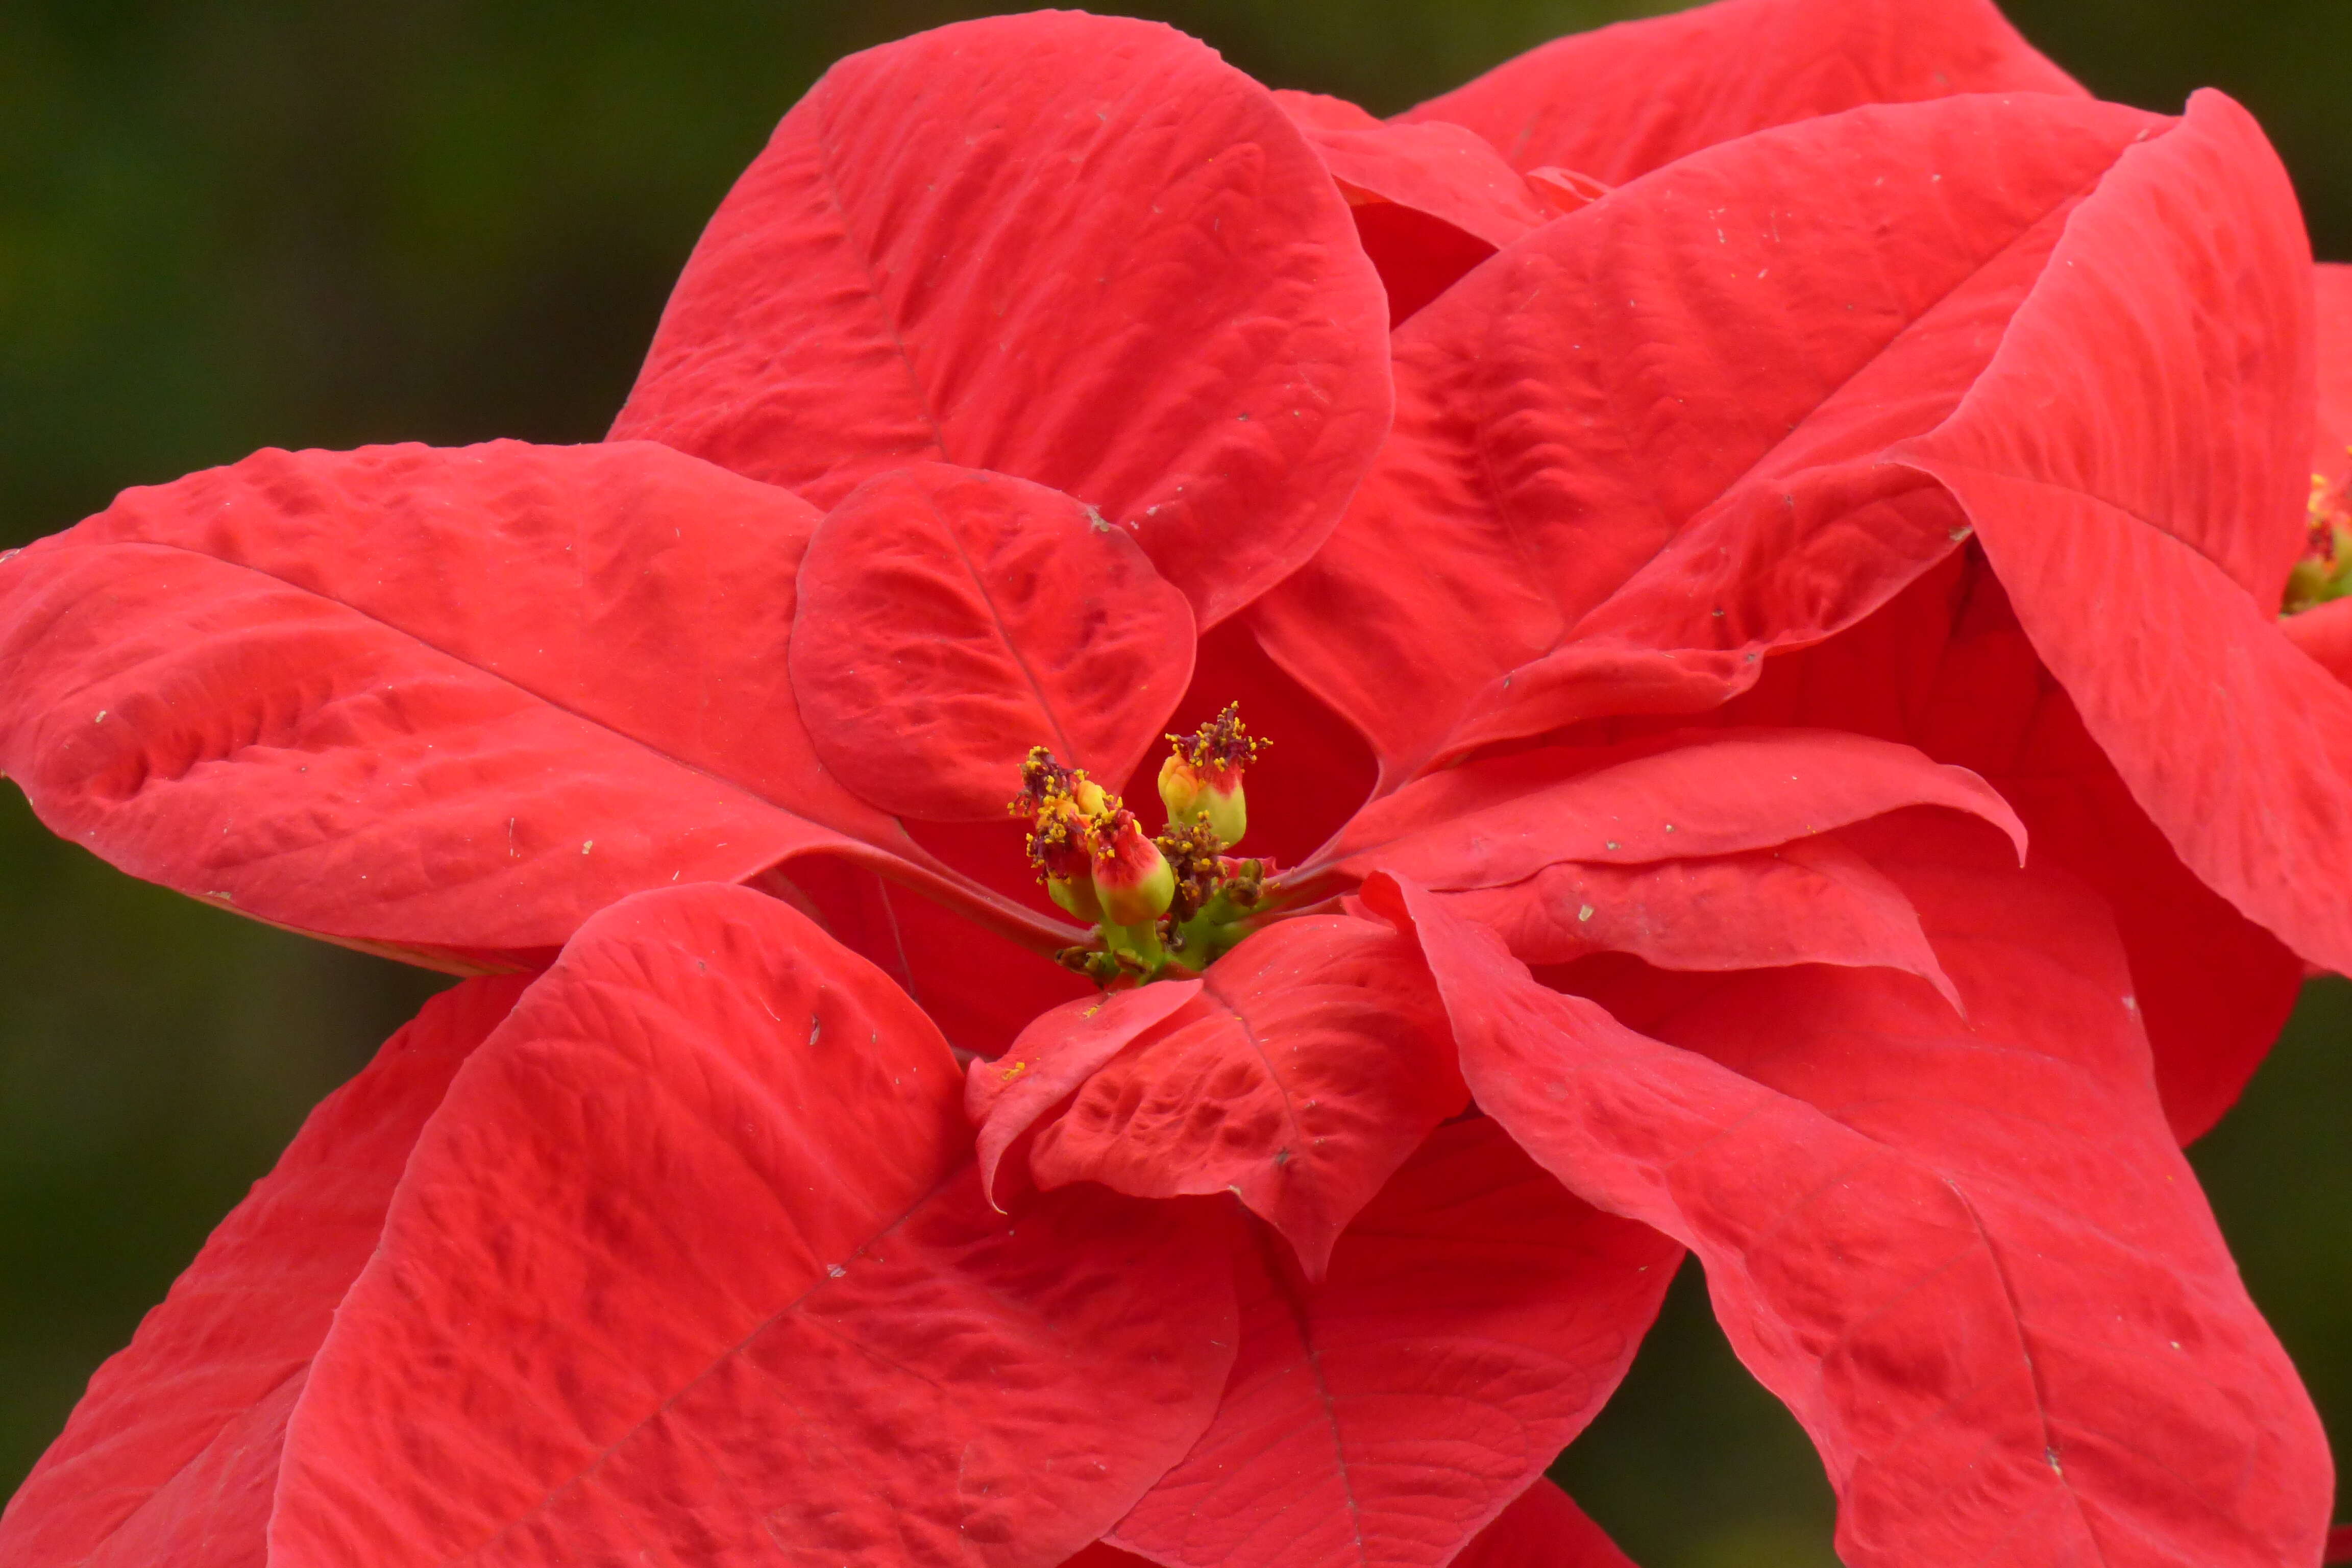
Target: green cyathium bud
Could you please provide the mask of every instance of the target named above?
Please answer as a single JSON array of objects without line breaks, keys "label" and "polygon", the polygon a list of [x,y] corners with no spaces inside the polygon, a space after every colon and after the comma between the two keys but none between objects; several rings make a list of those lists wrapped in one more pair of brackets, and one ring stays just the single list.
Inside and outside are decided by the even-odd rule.
[{"label": "green cyathium bud", "polygon": [[1126,927],[1150,926],[1169,909],[1175,889],[1174,876],[1160,849],[1145,836],[1132,813],[1121,808],[1112,814],[1108,823],[1097,825],[1093,834],[1092,875],[1095,890],[1107,924]]},{"label": "green cyathium bud", "polygon": [[1057,961],[1106,987],[1145,983],[1171,973],[1199,973],[1277,913],[1265,884],[1272,863],[1227,854],[1247,827],[1243,776],[1266,742],[1249,736],[1234,704],[1190,737],[1170,736],[1176,749],[1160,771],[1160,789],[1171,820],[1156,842],[1145,836],[1133,814],[1079,771],[1063,767],[1045,747],[1034,748],[1022,768],[1023,788],[1010,810],[1029,825],[1028,857],[1055,905],[1096,929],[1096,943],[1061,950]]},{"label": "green cyathium bud", "polygon": [[1246,770],[1268,742],[1250,736],[1238,713],[1238,704],[1230,704],[1214,719],[1190,736],[1168,735],[1173,750],[1160,769],[1157,784],[1172,826],[1205,822],[1228,848],[1238,844],[1247,829],[1247,811],[1244,783]]}]

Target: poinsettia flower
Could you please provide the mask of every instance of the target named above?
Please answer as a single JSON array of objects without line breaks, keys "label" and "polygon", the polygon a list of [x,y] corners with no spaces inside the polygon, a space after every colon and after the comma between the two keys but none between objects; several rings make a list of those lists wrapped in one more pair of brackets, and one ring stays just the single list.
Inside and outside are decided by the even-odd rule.
[{"label": "poinsettia flower", "polygon": [[[572,1562],[619,1552],[890,1562],[1400,1564],[1516,1552],[1535,1515],[1570,1563],[1615,1554],[1538,1477],[1617,1384],[1684,1247],[1701,1254],[1735,1342],[1821,1444],[1853,1563],[1994,1557],[2032,1538],[2112,1561],[2272,1562],[2310,1554],[2326,1507],[2326,1449],[2288,1364],[2242,1293],[2165,1123],[2121,946],[2095,898],[2018,859],[2021,824],[1981,778],[1896,741],[1817,726],[1676,728],[1753,681],[1745,665],[1839,630],[1950,553],[1931,497],[1869,471],[1905,418],[1975,397],[1937,375],[2042,308],[2061,224],[2105,201],[2137,148],[2228,134],[2060,96],[1862,110],[1699,152],[1538,224],[1408,321],[1396,342],[1406,417],[1383,448],[1391,314],[1360,215],[1435,199],[1423,173],[1493,167],[1458,136],[1329,135],[1164,28],[1052,16],[951,27],[845,63],[785,121],[691,261],[612,444],[276,455],[142,493],[0,567],[10,661],[0,753],[51,823],[132,868],[257,916],[456,965],[547,966],[460,986],[330,1108],[109,1373],[0,1526],[37,1563],[172,1550],[280,1563]],[[1757,469],[1789,502],[1731,510],[1677,555],[1746,639],[1593,638],[1515,691],[1478,668],[1525,620],[1369,621],[1328,584],[1363,567],[1359,525],[1433,448],[1422,358],[1499,331],[1551,351],[1512,280],[1643,263],[1664,285],[1745,259],[1643,243],[1697,190],[1768,204],[1810,266],[1875,253],[1997,273],[1983,288],[1821,273],[1774,308],[1811,332],[1826,395],[1798,461]],[[1242,759],[1216,726],[1234,698],[1274,742],[1240,811],[1140,845],[1157,732],[1193,726],[1180,813]],[[1584,477],[1682,497],[1738,458],[1720,445],[1598,452]],[[1441,512],[1391,552],[1387,576],[1458,587],[1491,563]],[[1538,555],[1609,590],[1628,552],[1601,510]],[[1002,806],[1018,781],[1062,904],[1047,901]],[[1655,586],[1618,607],[1644,632],[1707,622]],[[264,1322],[271,1259],[310,1254],[296,1313]],[[1890,542],[1783,557],[1790,537],[1885,524]],[[1747,0],[1689,36],[1738,40],[1768,6]],[[1737,271],[1712,331],[1753,328]],[[1645,721],[1638,734],[1552,733],[1592,716]],[[1841,356],[1886,362],[1841,405]],[[1840,343],[1863,302],[1886,343]],[[1071,811],[1087,854],[1052,858]],[[1795,394],[1751,408],[1749,442]]]},{"label": "poinsettia flower", "polygon": [[[2343,700],[2295,643],[2313,646],[2333,622],[2273,624],[2286,573],[2305,548],[2310,383],[2308,254],[2287,181],[2251,121],[2212,94],[2175,122],[2055,94],[1833,113],[1714,143],[1706,121],[1662,116],[1660,153],[1700,149],[1504,250],[1399,330],[1399,431],[1334,540],[1253,615],[1270,651],[1306,684],[1377,734],[1392,779],[1491,745],[1642,710],[1709,710],[1761,678],[1758,721],[1834,723],[1913,742],[1982,770],[2019,802],[2045,852],[2102,885],[2121,910],[2177,1131],[2193,1137],[2230,1104],[2285,1016],[2303,959],[2333,969],[2352,961],[2340,900],[2347,775],[2330,727],[2305,720]],[[1546,138],[1599,135],[1538,113],[1543,70],[1583,71],[1586,54],[1708,36],[1696,13],[1542,50],[1437,103],[1527,146],[1515,158],[1582,156],[1604,178],[1633,167]],[[1982,686],[1959,672],[1958,605],[1983,624],[2013,615],[2030,658],[2021,668],[1976,640]],[[1983,745],[1950,748],[1916,710],[1938,672]],[[1443,541],[1447,571],[1412,578],[1380,569],[1402,535]],[[1958,164],[1993,147],[2014,182],[1979,202]],[[2034,63],[1976,33],[1971,57],[2032,77]],[[1989,563],[2002,605],[1964,587],[1967,561]],[[1320,626],[1413,627],[1324,645]],[[1765,96],[1752,118],[1787,121],[1805,104]],[[1782,9],[1759,4],[1722,12],[1745,29]],[[1985,11],[1956,6],[1921,27],[1960,26]],[[1871,7],[1831,7],[1867,32]],[[1905,233],[1934,247],[1895,260]]]}]

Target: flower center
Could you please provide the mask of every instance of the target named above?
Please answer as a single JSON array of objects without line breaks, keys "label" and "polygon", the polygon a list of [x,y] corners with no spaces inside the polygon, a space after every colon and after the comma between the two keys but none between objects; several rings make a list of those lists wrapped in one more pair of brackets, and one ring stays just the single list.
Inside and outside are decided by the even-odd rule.
[{"label": "flower center", "polygon": [[2352,474],[2332,485],[2323,475],[2313,475],[2308,509],[2309,531],[2305,553],[2290,571],[2282,613],[2294,616],[2352,594]]},{"label": "flower center", "polygon": [[1231,856],[1246,829],[1245,772],[1268,742],[1250,735],[1233,703],[1192,736],[1169,735],[1173,749],[1157,781],[1169,821],[1156,839],[1146,837],[1134,814],[1080,770],[1065,767],[1045,746],[1034,747],[1022,767],[1022,790],[1007,809],[1029,825],[1028,858],[1055,904],[1095,928],[1095,941],[1057,953],[1058,960],[1107,986],[1199,973],[1268,917],[1265,880],[1274,868],[1270,860]]}]

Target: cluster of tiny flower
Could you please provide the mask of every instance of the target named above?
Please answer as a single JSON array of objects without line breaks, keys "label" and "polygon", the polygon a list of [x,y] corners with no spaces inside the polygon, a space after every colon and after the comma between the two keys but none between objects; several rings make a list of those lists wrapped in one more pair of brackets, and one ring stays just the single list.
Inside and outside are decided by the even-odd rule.
[{"label": "cluster of tiny flower", "polygon": [[1065,949],[1059,961],[1103,984],[1150,981],[1171,972],[1198,973],[1246,935],[1259,918],[1268,915],[1266,879],[1274,869],[1271,860],[1229,855],[1246,832],[1244,774],[1268,741],[1250,736],[1234,703],[1190,736],[1168,735],[1172,749],[1157,779],[1168,823],[1156,840],[1146,837],[1133,812],[1079,769],[1066,768],[1045,745],[1033,748],[1022,767],[1022,790],[1007,809],[1029,825],[1028,857],[1055,904],[1097,929],[1097,943]]}]

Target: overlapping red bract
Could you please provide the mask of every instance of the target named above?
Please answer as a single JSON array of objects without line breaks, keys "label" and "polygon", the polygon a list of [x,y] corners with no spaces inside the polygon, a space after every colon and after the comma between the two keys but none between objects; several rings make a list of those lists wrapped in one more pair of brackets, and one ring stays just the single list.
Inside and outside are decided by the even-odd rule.
[{"label": "overlapping red bract", "polygon": [[[698,247],[608,444],[274,454],[147,490],[0,563],[0,762],[50,825],[131,870],[263,919],[456,969],[521,967],[441,999],[319,1115],[93,1391],[0,1523],[12,1563],[742,1562],[1097,1568],[1624,1568],[1615,1546],[1540,1474],[1621,1378],[1682,1247],[1697,1252],[1733,1344],[1822,1447],[1850,1563],[2307,1563],[2321,1552],[2331,1477],[2316,1420],[2236,1278],[2177,1146],[2227,1109],[2291,996],[2300,963],[2351,960],[2341,613],[2276,625],[2311,463],[2352,441],[2350,289],[2311,270],[2285,179],[2243,112],[2209,94],[2176,121],[2092,101],[1978,0],[1734,0],[1550,46],[1388,124],[1335,100],[1267,92],[1165,27],[1058,13],[951,26],[844,61],[783,122]],[[1152,735],[1237,700],[1276,748],[1252,773],[1251,844],[1283,868],[1268,919],[1202,976],[1098,994],[1043,955],[1085,938],[1038,895],[1001,804],[1034,743],[1148,799]]]},{"label": "overlapping red bract", "polygon": [[164,1302],[148,1315],[132,1344],[101,1368],[65,1432],[43,1458],[9,1506],[6,1542],[28,1562],[124,1564],[172,1562],[194,1568],[229,1568],[261,1560],[288,1419],[338,1306],[374,1250],[411,1147],[465,1059],[502,1020],[523,988],[516,978],[472,980],[436,998],[382,1049],[372,1065],[317,1108],[277,1166],[220,1226]]},{"label": "overlapping red bract", "polygon": [[1310,1283],[1271,1237],[1244,1246],[1235,1264],[1242,1316],[1238,1354],[1218,1415],[1190,1454],[1118,1524],[1111,1539],[1164,1563],[1257,1565],[1301,1561],[1417,1564],[1441,1560],[1520,1495],[1612,1392],[1657,1309],[1681,1250],[1657,1231],[1591,1210],[1546,1176],[1492,1120],[1475,1119],[1443,1127],[1360,1217],[1320,1280]]},{"label": "overlapping red bract", "polygon": [[[1494,939],[1411,885],[1375,884],[1382,903],[1412,921],[1454,1013],[1473,1092],[1550,1172],[1598,1205],[1659,1226],[1706,1260],[1718,1315],[1742,1358],[1808,1426],[1841,1494],[1840,1552],[1851,1563],[1974,1558],[2004,1542],[2021,1561],[2114,1560],[2157,1544],[2175,1561],[2309,1561],[2325,1522],[2307,1500],[2331,1485],[2324,1441],[2285,1357],[2245,1296],[2157,1104],[2120,956],[2095,900],[2057,878],[2018,871],[1942,825],[1907,825],[1887,858],[1916,900],[1970,1010],[1965,1023],[1916,984],[1855,971],[1766,971],[1620,1005],[1675,1047],[1637,1035],[1592,1001],[1540,987]],[[2084,1275],[2103,1280],[2097,1316],[2084,1315]],[[2181,1379],[2168,1364],[2193,1352],[2200,1373]],[[2062,1208],[2046,1197],[2060,1182],[2080,1191]]]}]

